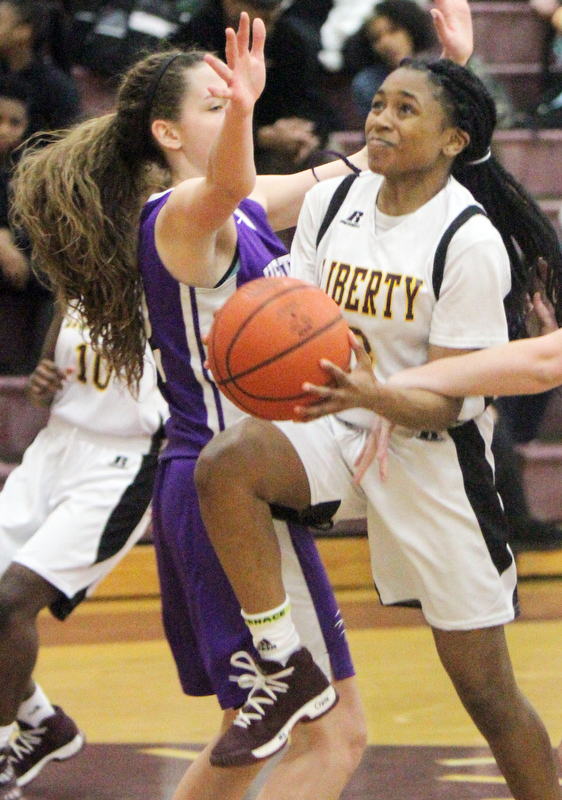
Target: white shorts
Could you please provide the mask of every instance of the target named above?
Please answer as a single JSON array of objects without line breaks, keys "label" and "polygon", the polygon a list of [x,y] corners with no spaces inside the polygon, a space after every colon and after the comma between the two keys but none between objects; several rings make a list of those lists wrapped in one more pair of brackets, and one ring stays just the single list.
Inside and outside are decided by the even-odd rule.
[{"label": "white shorts", "polygon": [[63,620],[84,597],[90,595],[99,583],[143,535],[150,521],[150,504],[158,453],[151,453],[151,437],[130,439],[83,432],[51,416],[47,426],[27,449],[22,462],[9,476],[0,495],[0,575],[13,562],[23,565],[42,577],[61,592],[60,597],[51,607],[53,614]]},{"label": "white shorts", "polygon": [[[493,430],[492,418],[486,412],[476,419],[442,434],[418,434],[396,428],[391,438],[387,481],[381,482],[377,464],[371,465],[360,485],[369,504],[367,514],[372,570],[376,587],[384,604],[420,604],[427,622],[433,627],[446,630],[467,630],[503,624],[512,620],[517,612],[516,571],[514,559],[507,543],[507,525],[495,487],[490,446]],[[348,515],[353,465],[362,449],[366,434],[365,430],[332,417],[327,417],[307,424],[275,423],[296,449],[308,475],[312,504],[344,497],[339,518]]]}]

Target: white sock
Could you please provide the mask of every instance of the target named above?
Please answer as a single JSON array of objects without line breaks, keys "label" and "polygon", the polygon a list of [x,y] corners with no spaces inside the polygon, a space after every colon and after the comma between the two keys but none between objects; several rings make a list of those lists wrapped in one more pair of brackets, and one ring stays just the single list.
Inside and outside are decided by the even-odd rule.
[{"label": "white sock", "polygon": [[275,661],[285,665],[292,654],[302,646],[291,616],[290,602],[287,596],[284,603],[277,607],[268,611],[257,614],[248,614],[242,610],[242,615],[251,632],[254,645],[263,659]]},{"label": "white sock", "polygon": [[1,750],[7,747],[10,741],[13,732],[15,728],[15,722],[7,726],[0,726],[0,750]]},{"label": "white sock", "polygon": [[35,728],[39,726],[43,720],[56,713],[48,698],[44,693],[39,684],[36,683],[33,695],[22,703],[19,708],[17,714],[17,720],[25,723]]}]

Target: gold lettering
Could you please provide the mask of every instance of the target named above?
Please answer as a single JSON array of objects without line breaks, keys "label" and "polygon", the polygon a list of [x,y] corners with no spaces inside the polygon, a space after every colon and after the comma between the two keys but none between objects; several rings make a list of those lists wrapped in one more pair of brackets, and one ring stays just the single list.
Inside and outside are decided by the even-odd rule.
[{"label": "gold lettering", "polygon": [[385,283],[388,284],[388,288],[385,309],[383,313],[385,318],[392,318],[392,300],[393,292],[395,287],[400,285],[402,276],[396,274],[388,273],[385,278]]},{"label": "gold lettering", "polygon": [[[374,300],[378,293],[380,288],[382,277],[382,273],[379,271],[372,271],[369,280],[363,303],[362,310],[362,314],[368,314],[375,317],[377,313]],[[375,286],[373,289],[373,282],[375,282]]]},{"label": "gold lettering", "polygon": [[350,265],[339,263],[338,270],[334,283],[331,296],[337,305],[341,306],[342,304],[345,285],[349,277],[350,271]]},{"label": "gold lettering", "polygon": [[333,273],[334,273],[335,268],[338,264],[338,262],[336,261],[332,261],[330,266],[330,270],[328,275],[328,279],[325,291],[328,295],[330,292],[330,285]]},{"label": "gold lettering", "polygon": [[405,317],[406,322],[414,319],[413,310],[413,304],[419,290],[423,284],[423,280],[411,277],[406,277],[405,281],[405,285],[407,301],[407,311]]},{"label": "gold lettering", "polygon": [[367,269],[359,267],[354,267],[353,274],[346,301],[344,306],[346,310],[357,312],[359,305],[359,299],[352,296],[357,289],[357,284],[360,277],[363,282],[365,280],[367,273]]}]

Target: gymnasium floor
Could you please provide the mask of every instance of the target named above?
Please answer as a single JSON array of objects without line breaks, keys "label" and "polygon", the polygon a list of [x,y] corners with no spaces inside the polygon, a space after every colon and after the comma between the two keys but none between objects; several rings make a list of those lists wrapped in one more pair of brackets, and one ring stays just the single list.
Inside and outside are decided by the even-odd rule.
[{"label": "gymnasium floor", "polygon": [[[49,765],[26,789],[27,800],[168,800],[190,760],[218,727],[219,711],[214,698],[186,699],[181,693],[161,627],[158,597],[116,599],[111,596],[124,591],[121,573],[102,598],[84,603],[63,625],[44,613],[40,619],[42,648],[36,675],[53,701],[62,705],[83,727],[89,742],[81,754],[65,763]],[[338,589],[338,597],[348,632],[369,723],[369,749],[358,771],[342,797],[346,800],[505,800],[511,797],[482,739],[460,705],[436,657],[430,632],[415,609],[382,609],[372,588]],[[541,713],[554,745],[562,739],[562,578],[523,579],[520,584],[522,619],[508,627],[508,636],[519,684]],[[140,576],[148,593],[155,593],[148,578]],[[562,561],[562,550],[550,556]],[[128,569],[139,570],[133,559]],[[139,551],[148,558],[150,550]]]}]

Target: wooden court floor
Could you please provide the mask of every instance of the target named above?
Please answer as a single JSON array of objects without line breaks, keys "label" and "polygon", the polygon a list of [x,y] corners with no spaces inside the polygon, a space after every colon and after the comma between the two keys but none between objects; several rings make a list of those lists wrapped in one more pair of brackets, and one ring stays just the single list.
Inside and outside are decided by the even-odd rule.
[{"label": "wooden court floor", "polygon": [[[42,646],[36,675],[54,702],[63,706],[84,729],[89,743],[79,755],[64,763],[49,765],[26,789],[27,800],[168,800],[187,765],[218,727],[219,709],[212,698],[185,698],[179,688],[175,669],[162,632],[158,597],[125,600],[105,599],[83,603],[64,624],[43,613],[40,620]],[[342,797],[346,800],[506,800],[511,797],[484,742],[459,703],[437,659],[430,633],[416,610],[382,609],[372,589],[338,591],[338,598],[346,622],[369,726],[369,748],[361,765]],[[522,619],[508,627],[508,636],[519,684],[543,717],[554,745],[562,739],[562,579],[523,580],[520,585]]]}]

